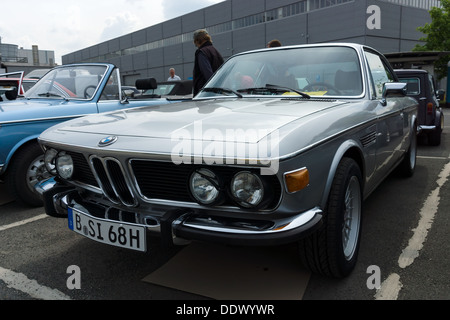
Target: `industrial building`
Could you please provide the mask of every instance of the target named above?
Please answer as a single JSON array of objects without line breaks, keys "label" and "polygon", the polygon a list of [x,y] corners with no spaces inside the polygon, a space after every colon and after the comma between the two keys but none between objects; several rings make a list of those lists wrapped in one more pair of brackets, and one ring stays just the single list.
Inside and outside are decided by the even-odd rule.
[{"label": "industrial building", "polygon": [[440,6],[440,1],[434,0],[274,0],[227,0],[219,3],[114,39],[97,44],[63,56],[62,64],[85,62],[111,62],[121,69],[124,84],[133,86],[137,78],[153,77],[160,81],[167,79],[169,68],[173,67],[182,79],[191,78],[193,70],[195,47],[192,41],[192,35],[195,30],[205,27],[211,35],[215,46],[226,59],[236,53],[264,47],[268,41],[277,38],[285,45],[331,42],[352,42],[369,45],[384,53],[408,52],[418,43],[423,34],[417,31],[417,27],[422,26],[431,21],[428,11],[432,6]]},{"label": "industrial building", "polygon": [[1,64],[0,73],[4,72],[23,71],[28,74],[31,70],[42,69],[47,70],[55,66],[55,55],[54,51],[46,50],[39,50],[38,45],[33,45],[31,49],[25,49],[15,44],[2,43],[2,40],[0,36],[0,60]]}]

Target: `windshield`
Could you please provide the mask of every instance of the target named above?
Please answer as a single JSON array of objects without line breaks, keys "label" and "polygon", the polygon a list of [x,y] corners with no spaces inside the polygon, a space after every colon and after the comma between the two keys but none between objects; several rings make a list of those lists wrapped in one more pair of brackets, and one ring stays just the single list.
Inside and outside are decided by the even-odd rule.
[{"label": "windshield", "polygon": [[81,66],[70,66],[53,69],[48,73],[29,90],[25,93],[26,98],[39,98],[72,99],[77,99],[90,100],[98,88],[107,70],[107,66],[85,65]]},{"label": "windshield", "polygon": [[237,97],[251,95],[285,95],[300,96],[304,98],[315,97],[353,97],[360,96],[363,92],[360,64],[357,52],[353,48],[347,47],[295,47],[272,50],[267,50],[235,56],[228,60],[205,87],[196,97],[203,97],[232,96]]},{"label": "windshield", "polygon": [[146,90],[144,94],[149,95],[149,94],[162,95],[160,96],[166,95],[170,95],[176,84],[177,83],[172,83],[166,84],[158,83],[157,88],[155,89]]}]

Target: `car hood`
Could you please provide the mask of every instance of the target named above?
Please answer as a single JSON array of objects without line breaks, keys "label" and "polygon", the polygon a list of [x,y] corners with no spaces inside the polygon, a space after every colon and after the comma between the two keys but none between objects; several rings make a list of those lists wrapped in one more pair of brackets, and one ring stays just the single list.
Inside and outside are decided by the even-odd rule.
[{"label": "car hood", "polygon": [[55,108],[49,108],[58,105],[64,105],[68,103],[66,100],[58,99],[29,99],[22,98],[12,101],[6,101],[0,102],[0,122],[33,119],[37,114],[40,118],[55,117]]},{"label": "car hood", "polygon": [[[345,106],[353,103],[331,100],[279,99],[247,99],[234,99],[197,100],[166,105],[125,109],[119,111],[87,116],[65,122],[52,127],[41,134],[40,141],[57,147],[70,145],[74,150],[94,149],[98,153],[107,153],[116,152],[130,154],[172,156],[176,153],[195,156],[207,154],[219,158],[229,157],[231,150],[246,150],[245,158],[271,159],[291,154],[329,135],[342,129],[342,124],[333,126],[328,124],[339,118],[355,114],[354,109]],[[250,145],[265,146],[264,155],[251,156],[252,149]],[[104,143],[105,139],[114,143]]]},{"label": "car hood", "polygon": [[[192,139],[204,139],[208,137],[217,141],[226,141],[243,142],[244,137],[246,142],[254,143],[284,126],[302,118],[309,117],[326,109],[333,108],[344,103],[340,102],[320,101],[313,102],[297,99],[283,100],[277,99],[239,99],[235,100],[195,101],[152,107],[143,107],[85,117],[67,122],[57,127],[58,132],[71,132],[97,134],[105,136],[113,136],[171,139],[175,137],[188,137]],[[247,132],[247,136],[238,134]]]}]

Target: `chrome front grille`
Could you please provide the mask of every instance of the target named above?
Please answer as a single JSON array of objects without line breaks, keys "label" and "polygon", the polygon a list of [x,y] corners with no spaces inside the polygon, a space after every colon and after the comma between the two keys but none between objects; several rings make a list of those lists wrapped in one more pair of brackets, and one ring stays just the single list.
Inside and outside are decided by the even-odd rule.
[{"label": "chrome front grille", "polygon": [[135,206],[137,202],[127,182],[122,166],[118,160],[111,158],[100,158],[93,155],[90,159],[94,174],[104,194],[115,204],[123,204],[130,207]]},{"label": "chrome front grille", "polygon": [[[147,202],[158,201],[195,202],[189,192],[189,179],[193,171],[203,166],[192,164],[183,164],[177,165],[172,162],[140,159],[129,159],[123,162],[111,157],[102,157],[94,155],[89,156],[72,152],[71,155],[74,161],[75,169],[73,181],[77,185],[100,191],[112,202],[117,205],[124,205],[128,207],[136,207],[141,200]],[[225,185],[229,185],[234,174],[243,168],[227,166],[215,166],[211,168],[218,174]],[[269,178],[274,194],[273,201],[267,208],[274,208],[279,202],[282,190],[278,177],[274,175]],[[228,197],[223,206],[235,206],[233,202]],[[258,173],[260,169],[252,168],[246,168],[245,170]]]}]

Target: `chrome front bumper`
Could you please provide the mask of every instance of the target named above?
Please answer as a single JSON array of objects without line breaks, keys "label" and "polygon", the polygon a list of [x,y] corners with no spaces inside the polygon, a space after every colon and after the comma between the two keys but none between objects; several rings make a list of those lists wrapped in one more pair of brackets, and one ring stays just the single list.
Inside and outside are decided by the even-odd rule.
[{"label": "chrome front bumper", "polygon": [[249,219],[214,215],[205,210],[196,211],[184,208],[177,208],[166,211],[161,211],[156,214],[152,212],[133,212],[131,208],[124,210],[91,201],[87,201],[81,198],[78,192],[72,188],[56,186],[48,189],[42,185],[41,190],[47,189],[43,192],[46,212],[51,216],[60,217],[67,217],[68,207],[73,208],[87,216],[112,222],[121,222],[145,227],[148,232],[159,233],[164,242],[177,244],[187,240],[196,240],[241,245],[276,245],[294,242],[308,235],[321,225],[322,219],[322,212],[318,207],[291,217],[279,219]]}]

